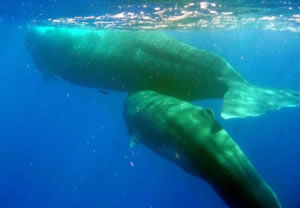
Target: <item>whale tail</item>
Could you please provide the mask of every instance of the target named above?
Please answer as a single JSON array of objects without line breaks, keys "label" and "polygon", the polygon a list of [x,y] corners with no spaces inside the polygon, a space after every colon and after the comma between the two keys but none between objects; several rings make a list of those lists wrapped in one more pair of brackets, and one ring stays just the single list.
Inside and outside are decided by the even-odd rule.
[{"label": "whale tail", "polygon": [[261,115],[268,111],[272,111],[281,109],[283,107],[293,107],[300,106],[300,92],[290,90],[274,89],[262,88],[246,83],[245,84],[234,87],[229,88],[224,97],[224,102],[222,111],[221,115],[224,119],[237,118],[241,118],[251,116],[253,117]]}]

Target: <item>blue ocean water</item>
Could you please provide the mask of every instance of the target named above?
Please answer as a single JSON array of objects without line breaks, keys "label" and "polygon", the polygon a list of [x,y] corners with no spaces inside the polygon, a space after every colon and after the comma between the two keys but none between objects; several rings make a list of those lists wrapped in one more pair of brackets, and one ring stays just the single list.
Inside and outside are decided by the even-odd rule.
[{"label": "blue ocean water", "polygon": [[[84,88],[59,80],[45,81],[42,74],[36,68],[25,47],[24,40],[25,25],[40,12],[40,5],[46,5],[43,14],[60,16],[66,8],[67,15],[77,15],[80,10],[85,16],[90,11],[88,5],[82,1],[75,2],[72,8],[62,0],[57,8],[53,2],[46,2],[3,1],[0,29],[0,59],[1,63],[0,80],[0,206],[5,208],[26,207],[134,207],[162,208],[167,207],[226,207],[224,203],[204,181],[189,174],[139,144],[134,150],[129,148],[129,137],[123,119],[123,102],[126,97],[126,93],[112,92],[106,94],[100,93],[95,89]],[[288,108],[273,112],[269,112],[262,116],[253,118],[223,120],[219,117],[222,100],[195,102],[202,106],[213,106],[217,119],[240,146],[262,176],[275,191],[283,206],[294,208],[300,207],[300,148],[300,108]],[[300,91],[300,36],[298,32],[255,29],[244,28],[239,30],[213,30],[181,31],[167,30],[167,34],[194,46],[212,51],[225,57],[247,80],[258,85],[277,88],[286,88]],[[86,9],[79,10],[84,4]]]}]

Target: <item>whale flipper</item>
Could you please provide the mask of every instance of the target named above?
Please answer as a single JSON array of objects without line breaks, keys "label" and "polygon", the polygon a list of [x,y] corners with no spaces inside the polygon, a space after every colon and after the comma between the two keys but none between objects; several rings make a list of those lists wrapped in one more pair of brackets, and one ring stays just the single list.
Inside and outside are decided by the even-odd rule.
[{"label": "whale flipper", "polygon": [[131,148],[135,148],[137,145],[137,140],[135,136],[132,136],[129,143],[129,147]]},{"label": "whale flipper", "polygon": [[224,96],[224,100],[223,107],[221,115],[224,119],[237,118],[241,118],[249,116],[259,116],[269,111],[279,110],[283,107],[293,107],[300,106],[300,92],[296,92],[291,90],[277,89],[264,88],[258,87],[254,85],[243,83],[242,85],[234,87],[228,89]]}]

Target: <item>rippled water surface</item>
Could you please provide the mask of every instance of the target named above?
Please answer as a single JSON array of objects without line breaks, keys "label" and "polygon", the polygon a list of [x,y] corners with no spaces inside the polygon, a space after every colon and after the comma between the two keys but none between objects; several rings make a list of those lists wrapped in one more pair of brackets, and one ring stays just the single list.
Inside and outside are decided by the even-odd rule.
[{"label": "rippled water surface", "polygon": [[191,30],[214,29],[222,29],[259,28],[269,30],[274,30],[300,32],[300,3],[284,1],[262,1],[258,3],[254,3],[222,1],[182,1],[162,3],[148,3],[144,3],[126,4],[121,2],[118,4],[105,6],[100,15],[95,14],[95,15],[80,16],[64,16],[56,18],[48,18],[42,22],[48,24],[60,24],[76,26],[81,25],[92,27],[132,29],[170,29]]}]

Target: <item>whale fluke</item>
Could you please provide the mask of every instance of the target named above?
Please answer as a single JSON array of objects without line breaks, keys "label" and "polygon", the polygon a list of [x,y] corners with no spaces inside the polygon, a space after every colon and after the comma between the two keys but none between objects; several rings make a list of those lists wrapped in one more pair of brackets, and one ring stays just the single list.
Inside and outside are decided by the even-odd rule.
[{"label": "whale fluke", "polygon": [[224,100],[223,107],[221,115],[223,119],[237,118],[241,118],[251,116],[259,116],[269,111],[279,110],[283,107],[295,107],[300,106],[300,93],[291,90],[275,89],[263,88],[255,86],[250,84],[245,83],[240,85],[237,87],[232,87],[228,89],[224,96]]},{"label": "whale fluke", "polygon": [[269,186],[259,175],[256,170],[243,152],[230,136],[218,123],[214,117],[212,110],[201,108],[175,98],[159,94],[153,91],[142,91],[130,95],[125,102],[124,107],[124,118],[126,122],[129,133],[133,138],[135,144],[139,143],[143,144],[161,156],[173,162],[191,174],[202,178],[208,182],[229,207],[240,208],[277,208],[281,207],[280,203],[276,195]]}]

